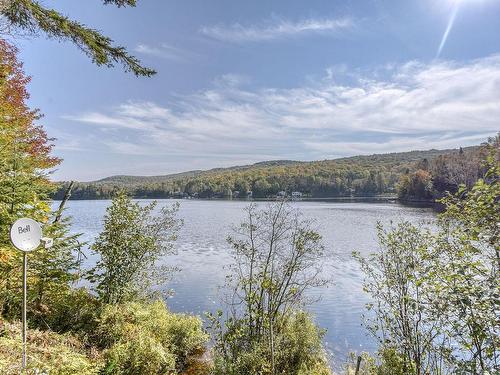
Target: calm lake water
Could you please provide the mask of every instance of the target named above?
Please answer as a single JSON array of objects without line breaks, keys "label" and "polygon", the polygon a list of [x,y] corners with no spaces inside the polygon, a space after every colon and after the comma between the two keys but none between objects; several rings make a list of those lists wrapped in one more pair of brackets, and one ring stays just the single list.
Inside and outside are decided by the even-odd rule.
[{"label": "calm lake water", "polygon": [[[374,340],[367,335],[363,322],[364,306],[368,300],[362,289],[362,276],[356,263],[350,254],[355,250],[366,256],[377,249],[376,224],[379,221],[385,224],[405,220],[417,223],[430,221],[436,216],[431,209],[407,207],[394,203],[320,202],[301,201],[291,203],[303,212],[304,216],[315,220],[318,232],[322,235],[326,253],[325,272],[333,280],[331,285],[312,291],[313,296],[321,298],[309,307],[319,325],[327,330],[325,342],[333,367],[338,368],[346,359],[349,352],[373,351],[376,346]],[[218,287],[223,285],[226,273],[225,266],[231,261],[230,250],[226,240],[233,227],[244,219],[243,209],[250,203],[244,201],[204,200],[181,200],[179,215],[185,222],[176,244],[177,254],[163,258],[161,262],[181,268],[169,284],[161,287],[174,289],[175,294],[166,301],[170,309],[176,312],[186,312],[202,315],[207,311],[215,311],[221,307],[221,293]],[[101,230],[103,216],[110,200],[96,201],[68,201],[66,214],[73,217],[72,231],[83,233],[83,240],[92,241]],[[159,200],[159,207],[172,204],[176,200]],[[89,254],[86,266],[92,265],[97,259]],[[259,205],[268,204],[262,201]],[[151,201],[143,200],[145,204]]]}]

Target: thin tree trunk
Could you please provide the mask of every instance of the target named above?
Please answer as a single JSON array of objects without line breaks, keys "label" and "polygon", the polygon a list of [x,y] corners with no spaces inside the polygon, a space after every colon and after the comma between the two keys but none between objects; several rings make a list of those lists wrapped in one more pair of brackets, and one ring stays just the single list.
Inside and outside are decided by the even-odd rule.
[{"label": "thin tree trunk", "polygon": [[362,359],[362,357],[360,356],[357,357],[357,362],[356,366],[355,375],[359,375],[360,367]]},{"label": "thin tree trunk", "polygon": [[60,221],[66,203],[69,199],[75,182],[71,181],[60,204],[55,218],[53,222],[54,223],[56,223]]}]

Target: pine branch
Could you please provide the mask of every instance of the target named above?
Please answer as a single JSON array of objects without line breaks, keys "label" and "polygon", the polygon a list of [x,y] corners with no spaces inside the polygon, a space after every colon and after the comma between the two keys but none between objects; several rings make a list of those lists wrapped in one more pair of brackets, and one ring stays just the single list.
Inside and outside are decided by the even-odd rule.
[{"label": "pine branch", "polygon": [[136,7],[136,0],[103,0],[103,1],[105,5],[112,4],[113,4],[119,7],[126,6]]},{"label": "pine branch", "polygon": [[[98,31],[88,27],[61,14],[55,10],[45,8],[35,1],[29,0],[12,0],[6,8],[0,10],[3,15],[8,19],[11,24],[29,32],[35,33],[40,30],[46,33],[49,37],[64,40],[69,40],[79,47],[86,55],[90,57],[95,64],[111,67],[118,63],[122,64],[127,72],[131,71],[137,76],[151,76],[157,73],[153,70],[142,66],[137,58],[128,54],[125,48],[121,46],[115,46],[110,38],[103,35]],[[135,6],[135,0],[104,0],[104,4],[114,4],[119,7],[124,6]]]}]

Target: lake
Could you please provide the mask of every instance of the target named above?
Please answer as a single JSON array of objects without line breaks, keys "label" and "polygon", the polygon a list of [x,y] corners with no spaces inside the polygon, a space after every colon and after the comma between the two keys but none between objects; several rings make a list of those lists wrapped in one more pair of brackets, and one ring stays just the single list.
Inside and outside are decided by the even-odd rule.
[{"label": "lake", "polygon": [[[376,225],[379,221],[385,224],[406,220],[414,223],[427,222],[436,217],[432,209],[407,207],[396,203],[382,202],[369,203],[365,202],[335,201],[324,202],[298,201],[290,203],[301,211],[305,217],[316,220],[317,231],[323,236],[326,256],[324,271],[332,280],[331,285],[311,291],[312,296],[321,298],[309,307],[319,326],[326,329],[325,344],[333,367],[338,369],[351,351],[373,351],[376,347],[375,340],[366,334],[366,329],[362,326],[364,306],[368,300],[362,289],[362,276],[356,262],[352,258],[351,253],[355,250],[364,255],[377,250]],[[231,261],[230,248],[225,240],[232,232],[232,228],[244,219],[243,209],[250,203],[245,201],[207,200],[180,200],[179,216],[185,221],[176,244],[177,254],[163,258],[161,262],[181,268],[169,284],[161,287],[173,289],[175,293],[166,301],[171,311],[192,313],[202,315],[207,311],[214,312],[221,307],[221,293],[219,289],[225,282],[225,266]],[[73,217],[72,232],[82,232],[84,241],[92,241],[101,230],[103,216],[110,201],[68,201],[66,214]],[[90,255],[84,263],[88,267],[95,263],[96,257]],[[159,200],[159,207],[171,204],[177,200]],[[259,205],[268,204],[260,201]],[[142,200],[145,204],[151,201]]]}]

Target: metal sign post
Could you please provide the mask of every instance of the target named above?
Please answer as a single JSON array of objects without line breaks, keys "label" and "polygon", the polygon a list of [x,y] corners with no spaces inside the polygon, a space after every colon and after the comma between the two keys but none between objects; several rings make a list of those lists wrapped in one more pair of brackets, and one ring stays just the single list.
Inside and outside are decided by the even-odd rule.
[{"label": "metal sign post", "polygon": [[22,368],[25,369],[26,367],[26,353],[27,331],[27,316],[26,312],[27,308],[27,253],[23,251],[23,292],[22,315]]},{"label": "metal sign post", "polygon": [[22,368],[26,369],[26,352],[27,330],[26,308],[27,304],[27,253],[33,251],[40,245],[42,238],[42,231],[39,223],[32,219],[28,218],[21,218],[12,224],[10,231],[10,238],[14,247],[23,252],[23,291],[22,314]]}]

